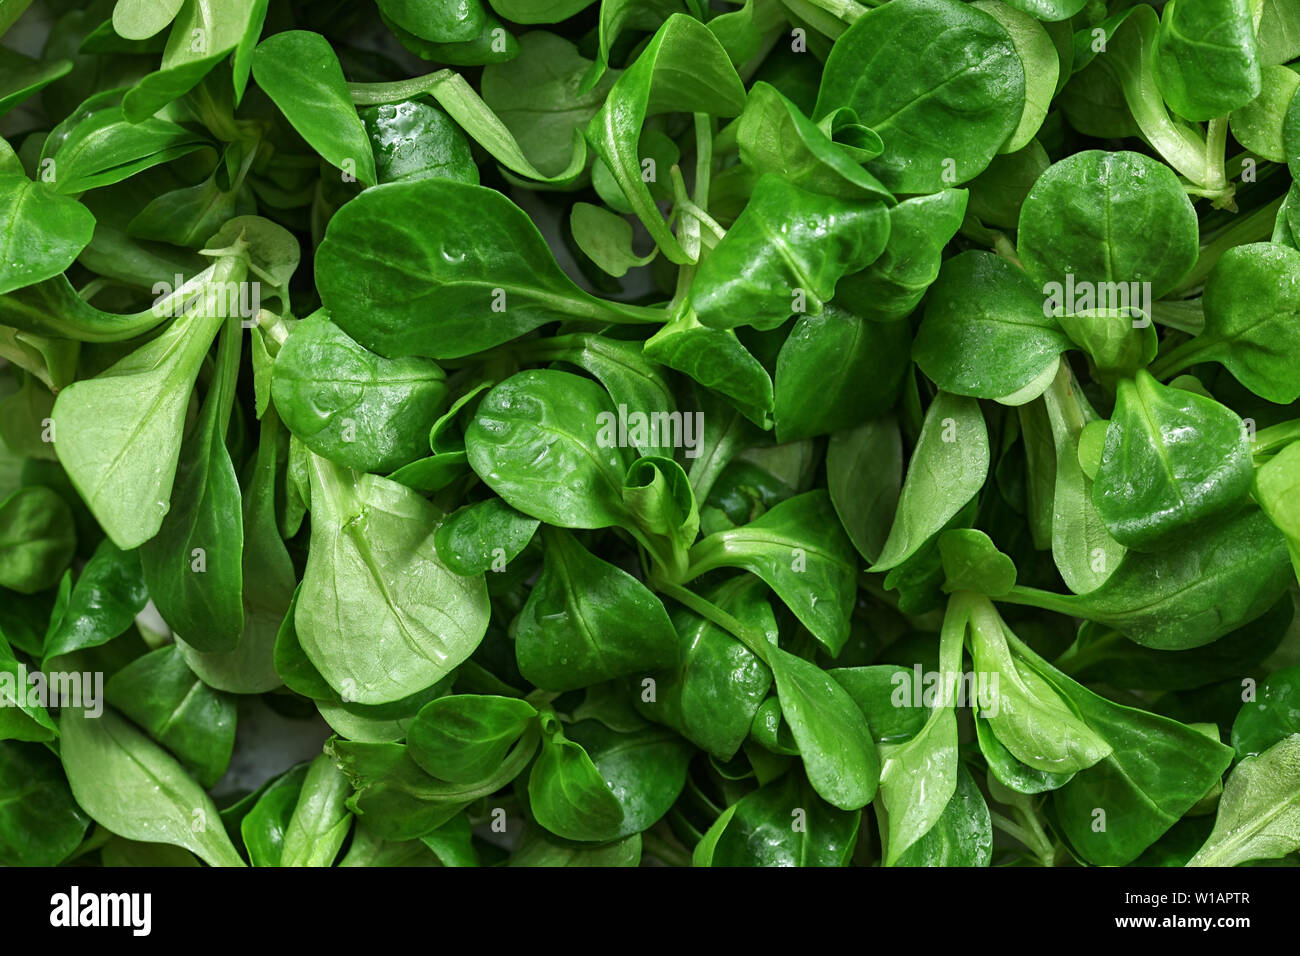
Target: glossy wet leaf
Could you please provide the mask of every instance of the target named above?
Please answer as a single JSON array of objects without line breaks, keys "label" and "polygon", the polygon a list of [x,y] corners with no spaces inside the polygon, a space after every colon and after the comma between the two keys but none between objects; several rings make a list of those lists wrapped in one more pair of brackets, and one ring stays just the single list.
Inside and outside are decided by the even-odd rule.
[{"label": "glossy wet leaf", "polygon": [[605,842],[618,838],[624,828],[625,809],[582,745],[567,738],[557,718],[553,714],[543,719],[544,731],[541,749],[529,775],[527,789],[529,806],[536,821],[550,832],[565,839],[587,842]]},{"label": "glossy wet leaf", "polygon": [[896,321],[909,315],[920,302],[925,292],[939,274],[943,249],[961,226],[968,202],[968,191],[959,189],[944,189],[932,194],[908,198],[890,209],[890,229],[887,244],[878,259],[862,272],[843,277],[837,287],[838,299],[857,314],[876,321]]},{"label": "glossy wet leaf", "polygon": [[834,514],[828,496],[820,490],[786,500],[744,526],[711,534],[691,549],[689,575],[693,577],[719,567],[740,567],[762,578],[822,645],[835,654],[847,638],[856,561],[852,546]]},{"label": "glossy wet leaf", "polygon": [[489,487],[520,512],[562,527],[595,528],[621,524],[625,515],[621,499],[624,474],[631,460],[627,450],[618,444],[617,416],[606,392],[594,383],[563,371],[531,370],[514,375],[485,395],[466,433],[466,450],[470,464]]},{"label": "glossy wet leaf", "polygon": [[388,359],[364,349],[324,316],[318,314],[298,324],[275,358],[271,392],[278,412],[287,428],[314,452],[344,466],[374,473],[387,473],[428,453],[428,432],[443,409],[447,396],[444,372],[432,361],[413,357]]},{"label": "glossy wet leaf", "polygon": [[947,393],[993,399],[1016,394],[1056,368],[1058,357],[1071,344],[1057,322],[1044,314],[1043,297],[1019,269],[993,253],[972,251],[947,260],[932,288],[913,347],[913,355],[919,367]]},{"label": "glossy wet leaf", "polygon": [[1172,535],[1204,524],[1205,520],[1238,504],[1249,491],[1254,471],[1245,427],[1238,416],[1220,403],[1189,391],[1163,386],[1141,370],[1134,379],[1121,381],[1091,499],[1111,535],[1124,546],[1147,551],[1158,547]]},{"label": "glossy wet leaf", "polygon": [[1210,120],[1251,101],[1260,91],[1261,82],[1251,5],[1245,0],[1179,0],[1163,12],[1157,43],[1157,64],[1161,95],[1178,115],[1190,120]]},{"label": "glossy wet leaf", "polygon": [[543,533],[544,557],[542,575],[530,592],[516,625],[516,652],[521,673],[536,685],[563,691],[620,676],[644,674],[676,662],[678,642],[663,604],[646,586],[623,570],[596,557],[567,532],[549,529]]},{"label": "glossy wet leaf", "polygon": [[751,86],[737,132],[740,159],[757,174],[772,173],[783,176],[787,182],[804,190],[844,198],[867,199],[872,198],[893,199],[885,187],[847,150],[837,143],[820,127],[803,114],[799,107],[769,83],[760,81]]},{"label": "glossy wet leaf", "polygon": [[1286,589],[1291,576],[1285,538],[1261,511],[1249,506],[1218,523],[1183,546],[1156,553],[1130,552],[1104,584],[1084,594],[1064,596],[1018,586],[1006,599],[1069,613],[1112,626],[1139,644],[1162,650],[1182,650],[1210,643],[1265,613]]},{"label": "glossy wet leaf", "polygon": [[44,644],[44,655],[47,660],[71,652],[100,645],[116,637],[129,627],[148,599],[137,551],[123,552],[107,539],[100,543],[76,579],[67,601],[50,621]]},{"label": "glossy wet leaf", "polygon": [[711,840],[711,853],[706,866],[846,866],[857,842],[861,815],[836,809],[820,800],[807,784],[790,773],[739,799],[716,824],[720,832],[710,831],[704,839]]},{"label": "glossy wet leaf", "polygon": [[993,828],[987,805],[969,771],[959,766],[955,792],[934,826],[898,858],[895,866],[989,866],[992,860]]},{"label": "glossy wet leaf", "polygon": [[867,721],[849,694],[827,673],[811,663],[772,646],[767,651],[782,712],[798,745],[810,783],[824,800],[844,810],[856,810],[869,803],[874,796],[879,775],[879,760]]},{"label": "glossy wet leaf", "polygon": [[1019,123],[1025,100],[1025,73],[1008,32],[990,15],[953,0],[908,0],[867,11],[837,40],[827,61],[814,117],[840,107],[854,108],[860,122],[876,130],[888,148],[866,167],[889,189],[903,193],[927,193],[970,180],[984,169]]},{"label": "glossy wet leaf", "polygon": [[598,721],[586,720],[570,725],[566,731],[568,737],[583,746],[595,767],[623,808],[622,837],[649,829],[665,814],[677,799],[685,783],[687,768],[692,756],[692,747],[667,728],[649,728],[629,733],[620,733],[606,727]]},{"label": "glossy wet leaf", "polygon": [[771,173],[760,177],[748,204],[724,237],[701,263],[691,288],[691,300],[700,323],[708,327],[729,328],[748,323],[759,329],[773,329],[795,313],[820,314],[841,276],[861,270],[877,258],[884,249],[890,229],[887,208],[876,200],[847,200],[806,191]]},{"label": "glossy wet leaf", "polygon": [[90,241],[95,225],[95,218],[83,205],[52,190],[46,183],[29,181],[25,176],[5,173],[0,179],[0,294],[61,274]]},{"label": "glossy wet leaf", "polygon": [[[1197,224],[1195,212],[1175,174],[1163,164],[1138,153],[1091,150],[1077,153],[1053,165],[1038,178],[1022,205],[1016,249],[1029,276],[1067,312],[1101,307],[1100,298],[1130,306],[1144,294],[1140,283],[1150,283],[1148,296],[1156,299],[1167,293],[1194,264],[1197,252]],[[1077,283],[1076,295],[1066,297]],[[1136,296],[1131,284],[1139,283]]]},{"label": "glossy wet leaf", "polygon": [[515,510],[499,498],[491,498],[459,508],[440,523],[435,534],[435,542],[440,558],[451,570],[462,575],[476,575],[491,571],[500,571],[524,549],[532,539],[540,522]]},{"label": "glossy wet leaf", "polygon": [[1300,668],[1290,667],[1276,671],[1253,689],[1252,698],[1244,702],[1232,726],[1231,742],[1239,758],[1259,755],[1279,741],[1295,733],[1300,733]]}]

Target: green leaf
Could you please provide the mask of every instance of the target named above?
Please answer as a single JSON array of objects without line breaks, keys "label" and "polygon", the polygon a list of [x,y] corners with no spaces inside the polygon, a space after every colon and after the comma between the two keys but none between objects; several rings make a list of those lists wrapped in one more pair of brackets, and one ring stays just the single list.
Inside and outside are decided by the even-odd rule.
[{"label": "green leaf", "polygon": [[594,720],[584,720],[568,726],[566,734],[585,749],[594,766],[622,807],[621,838],[649,829],[665,815],[677,800],[685,784],[688,766],[694,752],[689,744],[670,730],[652,727],[628,733],[619,733]]},{"label": "green leaf", "polygon": [[43,653],[46,661],[71,652],[101,645],[123,633],[144,607],[148,598],[137,551],[123,552],[105,538],[97,547],[77,578],[67,600],[50,620],[44,643]]},{"label": "green leaf", "polygon": [[278,777],[266,788],[240,823],[240,833],[252,866],[279,866],[282,858],[285,834],[309,767],[304,762]]},{"label": "green leaf", "polygon": [[859,271],[875,260],[885,248],[890,222],[886,207],[877,200],[847,200],[805,191],[772,174],[761,175],[750,201],[724,237],[701,263],[691,288],[691,300],[700,322],[707,327],[728,328],[747,324],[761,330],[776,328],[795,313],[820,314],[841,276]]},{"label": "green leaf", "polygon": [[625,218],[602,207],[582,202],[573,204],[570,215],[570,227],[579,248],[603,270],[613,276],[620,277],[626,274],[630,269],[646,265],[655,257],[653,252],[645,256],[637,256],[633,248],[633,227]]},{"label": "green leaf", "polygon": [[428,40],[441,43],[465,42],[477,36],[484,22],[485,16],[482,5],[475,0],[379,0],[379,8],[384,17],[416,35]]},{"label": "green leaf", "polygon": [[880,764],[866,719],[849,694],[827,673],[815,665],[773,646],[767,649],[768,661],[773,673],[782,712],[798,745],[810,783],[821,797],[840,809],[857,810],[873,800],[880,771]]},{"label": "green leaf", "polygon": [[378,180],[368,135],[354,108],[337,56],[324,37],[311,31],[293,30],[275,34],[258,44],[252,59],[253,78],[280,109],[295,129],[325,160],[343,171],[344,181],[360,180],[363,184],[373,186]]},{"label": "green leaf", "polygon": [[661,601],[635,578],[624,571],[597,558],[567,533],[546,527],[542,535],[545,557],[541,576],[531,590],[516,625],[515,641],[520,672],[533,684],[552,690],[567,690],[625,675],[644,674],[675,663],[678,651],[677,638]]},{"label": "green leaf", "polygon": [[1092,308],[1144,309],[1170,291],[1194,265],[1198,253],[1196,213],[1174,171],[1159,162],[1138,153],[1091,150],[1074,154],[1048,168],[1034,184],[1022,206],[1017,237],[1017,251],[1029,276],[1064,314]]},{"label": "green leaf", "polygon": [[1246,0],[1178,0],[1164,9],[1158,34],[1156,63],[1161,94],[1174,112],[1188,120],[1212,120],[1248,103],[1260,93],[1261,81],[1251,4]]},{"label": "green leaf", "polygon": [[0,173],[0,294],[58,275],[68,268],[91,239],[96,219],[82,204],[56,192],[43,182],[34,182],[21,175]]},{"label": "green leaf", "polygon": [[914,736],[903,742],[883,745],[880,750],[881,766],[880,784],[875,804],[884,846],[883,863],[887,866],[895,865],[905,852],[934,827],[956,792],[958,771],[957,726],[952,689],[960,668],[962,645],[968,613],[963,603],[950,600],[940,636],[939,663],[940,692],[924,723]]},{"label": "green leaf", "polygon": [[1277,742],[1261,754],[1245,758],[1229,775],[1220,800],[1214,828],[1206,842],[1187,865],[1192,866],[1233,866],[1252,860],[1279,858],[1300,848],[1300,734],[1293,734]]},{"label": "green leaf", "polygon": [[119,35],[127,39],[136,40],[146,39],[158,33],[173,21],[185,0],[116,0],[112,16],[113,27]]},{"label": "green leaf", "polygon": [[987,596],[996,597],[1009,591],[1016,584],[1017,572],[1014,562],[996,547],[986,533],[973,529],[956,528],[943,532],[937,541],[945,576],[945,591],[970,590]]},{"label": "green leaf", "polygon": [[[74,485],[116,546],[129,551],[157,534],[169,510],[190,391],[209,346],[226,319],[206,300],[204,306],[182,314],[160,335],[94,377],[77,381],[60,392],[53,410],[56,452]],[[242,267],[224,258],[213,275],[215,281],[236,282],[243,280]]]},{"label": "green leaf", "polygon": [[856,563],[853,549],[831,507],[828,495],[822,489],[785,500],[746,525],[712,534],[691,548],[688,580],[719,567],[740,567],[762,578],[829,652],[836,655],[847,639],[855,589]]},{"label": "green leaf", "polygon": [[431,775],[453,783],[467,783],[483,778],[496,768],[536,715],[536,709],[524,701],[505,697],[474,695],[456,695],[431,701],[422,708],[407,731],[408,751],[412,759]]},{"label": "green leaf", "polygon": [[55,492],[40,485],[19,489],[0,502],[0,586],[28,594],[54,586],[72,561],[77,541],[72,512],[64,500]]},{"label": "green leaf", "polygon": [[1260,510],[1247,506],[1180,547],[1156,553],[1129,552],[1114,573],[1100,586],[1084,594],[1063,596],[1020,585],[1001,599],[1045,608],[1110,625],[1141,645],[1163,650],[1183,650],[1208,644],[1264,614],[1286,590],[1291,578],[1285,538]]},{"label": "green leaf", "polygon": [[866,167],[890,190],[901,193],[929,193],[970,180],[982,172],[1017,127],[1025,107],[1025,72],[1010,35],[993,17],[956,0],[903,0],[867,11],[838,38],[826,62],[814,116],[819,118],[840,107],[852,107],[861,122],[875,130],[888,148]]},{"label": "green leaf", "polygon": [[828,488],[832,502],[844,528],[860,555],[870,563],[878,557],[888,535],[900,493],[903,468],[901,438],[897,421],[887,414],[850,430],[833,433],[827,446],[826,467]]},{"label": "green leaf", "polygon": [[1168,376],[1201,362],[1216,361],[1225,366],[1242,384],[1270,402],[1289,403],[1300,397],[1300,377],[1292,360],[1300,342],[1296,329],[1300,306],[1300,293],[1290,279],[1300,265],[1300,252],[1274,243],[1251,243],[1226,250],[1207,278],[1203,300],[1205,319],[1203,330],[1195,338],[1171,351],[1160,363],[1161,376]]},{"label": "green leaf", "polygon": [[1260,755],[1281,740],[1300,731],[1300,667],[1288,667],[1274,672],[1263,681],[1249,700],[1243,704],[1232,726],[1231,741],[1239,759]]},{"label": "green leaf", "polygon": [[7,866],[55,866],[67,858],[79,845],[90,821],[74,800],[58,758],[41,744],[0,741],[0,860]]},{"label": "green leaf", "polygon": [[227,651],[236,647],[243,629],[242,580],[243,525],[238,481],[225,442],[226,423],[235,397],[241,331],[231,324],[222,332],[215,380],[205,399],[197,425],[182,444],[171,505],[156,536],[141,546],[141,563],[150,594],[166,622],[194,648],[210,651]]},{"label": "green leaf", "polygon": [[245,866],[226,833],[211,800],[173,757],[110,709],[93,719],[77,708],[67,708],[60,714],[61,758],[76,802],[97,822],[120,836],[145,842],[162,842],[187,848],[212,866]]},{"label": "green leaf", "polygon": [[520,372],[493,388],[483,399],[466,431],[466,452],[471,466],[483,481],[515,509],[549,524],[573,528],[599,528],[622,524],[626,519],[621,488],[632,456],[618,441],[617,416],[606,392],[599,385],[566,372],[539,369]]},{"label": "green leaf", "polygon": [[158,116],[131,123],[118,101],[122,91],[110,91],[91,97],[71,116],[51,132],[42,149],[41,162],[43,177],[50,176],[58,193],[72,195],[120,182],[143,171],[211,146],[208,138]]},{"label": "green leaf", "polygon": [[[723,760],[732,759],[746,738],[756,711],[767,696],[772,680],[770,669],[752,650],[714,623],[681,607],[671,614],[680,647],[678,667],[652,674],[655,691],[652,701],[640,694],[636,699],[638,712],[656,721],[666,724],[700,747]],[[772,641],[777,634],[776,624],[760,580],[740,574],[703,593],[703,598]]]},{"label": "green leaf", "polygon": [[760,177],[768,172],[784,177],[789,184],[805,191],[846,199],[881,199],[891,203],[893,197],[877,179],[862,166],[858,157],[803,114],[799,108],[770,83],[759,81],[750,88],[736,134],[741,161]]},{"label": "green leaf", "polygon": [[438,514],[431,504],[403,485],[372,475],[357,476],[315,455],[311,456],[312,541],[294,619],[305,652],[333,689],[347,701],[373,705],[398,700],[440,681],[475,650],[486,630],[488,615],[486,587],[481,577],[464,578],[451,572],[439,559],[432,538]]},{"label": "green leaf", "polygon": [[415,99],[393,104],[385,104],[362,109],[359,115],[367,131],[375,158],[378,183],[424,178],[445,178],[476,185],[479,181],[479,173],[465,135],[443,111],[432,105]]},{"label": "green leaf", "polygon": [[896,321],[908,316],[920,302],[925,292],[939,274],[943,250],[961,226],[970,194],[966,190],[944,189],[931,195],[912,197],[891,207],[889,239],[879,258],[862,272],[843,277],[836,289],[839,301],[855,313],[874,321]]},{"label": "green leaf", "polygon": [[580,81],[593,64],[568,40],[550,32],[532,31],[519,37],[519,54],[507,63],[489,63],[483,70],[481,85],[482,99],[517,141],[522,152],[541,174],[556,177],[580,171],[587,160],[587,148],[581,132],[607,96],[617,74],[608,74],[590,88],[583,88]]},{"label": "green leaf", "polygon": [[1055,374],[1059,357],[1071,344],[1056,320],[1045,314],[1042,296],[1020,269],[991,252],[969,251],[946,261],[934,283],[912,351],[918,367],[946,392],[1019,404],[1036,397],[1043,390],[1031,391],[1035,383]]},{"label": "green leaf", "polygon": [[536,821],[552,833],[566,839],[587,842],[605,842],[618,838],[623,828],[624,808],[583,747],[575,742],[567,739],[558,719],[553,713],[542,717],[544,732],[541,749],[529,775],[527,788],[529,805]]},{"label": "green leaf", "polygon": [[171,751],[204,788],[211,788],[227,770],[235,743],[236,711],[234,698],[204,685],[187,665],[180,649],[171,644],[137,658],[109,678],[105,687],[106,698],[110,704],[149,733],[153,739]]},{"label": "green leaf", "polygon": [[297,324],[276,357],[272,381],[272,397],[284,423],[308,448],[342,466],[373,473],[386,473],[415,460],[428,452],[428,433],[443,409],[448,395],[444,372],[432,361],[415,357],[387,359],[363,348],[324,316],[317,314]]},{"label": "green leaf", "polygon": [[349,780],[329,755],[321,754],[308,766],[295,806],[286,826],[278,865],[289,867],[302,866],[317,867],[330,866],[351,829],[352,817],[345,803],[351,792]]},{"label": "green leaf", "polygon": [[989,470],[988,436],[981,411],[974,400],[940,392],[927,410],[923,427],[907,470],[892,528],[872,571],[885,571],[901,565],[941,530],[982,487]]},{"label": "green leaf", "polygon": [[718,818],[697,849],[695,866],[847,866],[857,843],[861,814],[837,809],[822,801],[808,785],[793,774],[786,775],[740,798]]},{"label": "green leaf", "polygon": [[[669,17],[630,67],[617,79],[600,109],[586,127],[586,138],[604,161],[625,196],[667,260],[681,265],[692,259],[665,222],[644,179],[645,172],[637,150],[641,128],[648,117],[665,112],[703,112],[718,116],[736,116],[743,110],[745,91],[726,53],[712,32],[698,21],[680,13]],[[667,170],[655,171],[655,176],[667,175]]]},{"label": "green leaf", "polygon": [[[516,205],[495,190],[442,179],[393,182],[363,193],[333,217],[315,258],[321,298],[334,323],[363,345],[389,357],[420,355],[436,358],[459,357],[504,343],[549,321],[583,316],[600,321],[649,321],[655,310],[604,302],[582,291],[562,272],[533,223]],[[354,281],[358,266],[367,272],[365,283]]]},{"label": "green leaf", "polygon": [[1134,379],[1119,381],[1115,410],[1106,434],[1105,445],[1092,492],[1093,503],[1111,535],[1124,546],[1147,551],[1165,546],[1203,526],[1206,520],[1240,503],[1250,489],[1253,476],[1251,451],[1243,421],[1226,406],[1190,391],[1161,385],[1145,371],[1138,371]]},{"label": "green leaf", "polygon": [[968,770],[963,766],[959,766],[955,792],[933,827],[897,859],[895,866],[989,866],[992,860],[993,832],[991,817],[984,798]]}]

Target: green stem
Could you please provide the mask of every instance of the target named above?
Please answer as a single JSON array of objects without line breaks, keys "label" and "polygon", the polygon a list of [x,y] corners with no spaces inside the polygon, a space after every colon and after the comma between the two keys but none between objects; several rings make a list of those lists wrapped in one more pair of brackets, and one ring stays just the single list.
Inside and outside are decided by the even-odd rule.
[{"label": "green stem", "polygon": [[723,126],[713,139],[712,148],[715,153],[726,153],[738,148],[738,132],[741,120],[737,118]]},{"label": "green stem", "polygon": [[1295,441],[1300,441],[1300,419],[1280,423],[1260,430],[1255,434],[1254,453],[1256,457],[1271,455]]},{"label": "green stem", "polygon": [[1220,258],[1226,251],[1239,245],[1260,241],[1266,241],[1271,238],[1278,211],[1285,199],[1284,195],[1263,206],[1234,220],[1231,225],[1217,233],[1211,241],[1202,246],[1196,264],[1177,289],[1169,294],[1169,298],[1182,298],[1200,287]]},{"label": "green stem", "polygon": [[1204,313],[1202,299],[1170,300],[1162,300],[1152,303],[1152,319],[1158,324],[1193,336],[1200,334],[1204,327]]},{"label": "green stem", "polygon": [[1034,838],[1034,842],[1025,844],[1032,849],[1046,868],[1054,865],[1056,850],[1055,846],[1042,827],[1035,812],[1026,807],[1017,806],[1015,808],[1022,821],[1029,828]]},{"label": "green stem", "polygon": [[1190,339],[1152,362],[1148,369],[1152,376],[1162,381],[1167,381],[1182,371],[1200,362],[1199,356],[1211,343],[1206,343],[1199,339]]},{"label": "green stem", "polygon": [[217,413],[220,431],[223,438],[227,435],[231,415],[236,395],[243,336],[242,321],[238,314],[228,317],[219,339],[216,369],[218,374],[214,381],[212,387],[220,390],[215,393],[215,398],[218,403]]},{"label": "green stem", "polygon": [[652,577],[651,583],[660,592],[676,600],[698,615],[710,621],[734,636],[765,663],[768,663],[767,640],[765,636],[744,624],[720,608],[681,585],[665,581]]},{"label": "green stem", "polygon": [[650,830],[643,832],[641,836],[644,851],[654,856],[668,865],[680,867],[692,867],[692,858],[690,853],[680,846]]},{"label": "green stem", "polygon": [[[871,9],[852,0],[806,0],[810,5],[816,7],[849,24],[854,22]],[[876,5],[883,1],[877,0]]]},{"label": "green stem", "polygon": [[1066,596],[1042,589],[1020,585],[1016,585],[1009,592],[999,595],[997,601],[1025,606],[1035,607],[1069,616],[1075,616],[1075,608],[1072,600],[1074,595]]},{"label": "green stem", "polygon": [[702,210],[707,210],[712,169],[713,149],[714,120],[708,113],[697,113],[693,114],[697,152],[695,180],[692,196],[695,204]]},{"label": "green stem", "polygon": [[1081,651],[1077,649],[1077,642],[1073,644],[1053,662],[1053,666],[1065,673],[1072,676],[1099,660],[1105,659],[1107,652],[1112,646],[1125,640],[1118,632],[1111,631]]},{"label": "green stem", "polygon": [[1212,190],[1216,189],[1221,191],[1229,189],[1225,171],[1226,145],[1228,126],[1227,116],[1210,120],[1207,127],[1205,160],[1207,172],[1207,187]]},{"label": "green stem", "polygon": [[1020,842],[1027,848],[1034,852],[1034,841],[1032,835],[1013,821],[995,812],[990,811],[991,822],[997,828]]},{"label": "green stem", "polygon": [[400,81],[368,83],[349,83],[349,90],[353,103],[358,106],[379,105],[404,101],[427,92],[432,88],[445,80],[449,80],[457,75],[453,70],[445,69]]}]

